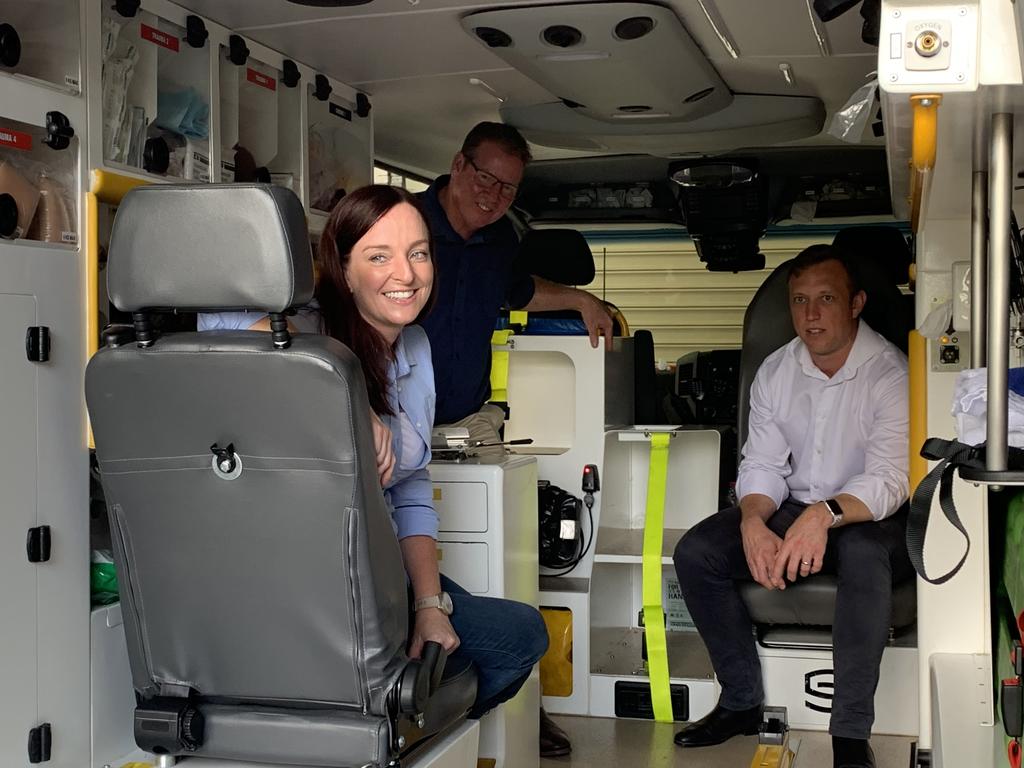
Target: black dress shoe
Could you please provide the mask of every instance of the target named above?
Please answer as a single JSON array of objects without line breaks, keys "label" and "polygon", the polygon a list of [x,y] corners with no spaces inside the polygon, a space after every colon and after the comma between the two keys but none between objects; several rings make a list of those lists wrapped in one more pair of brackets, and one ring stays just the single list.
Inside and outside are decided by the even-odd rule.
[{"label": "black dress shoe", "polygon": [[729,710],[717,705],[710,713],[700,720],[687,726],[676,735],[674,740],[677,745],[685,747],[700,747],[720,744],[737,735],[756,735],[759,731],[762,721],[763,705],[740,711]]},{"label": "black dress shoe", "polygon": [[546,713],[542,707],[540,713],[540,757],[557,757],[571,754],[571,744],[567,735]]},{"label": "black dress shoe", "polygon": [[833,736],[832,741],[834,768],[876,768],[874,756],[868,740]]}]

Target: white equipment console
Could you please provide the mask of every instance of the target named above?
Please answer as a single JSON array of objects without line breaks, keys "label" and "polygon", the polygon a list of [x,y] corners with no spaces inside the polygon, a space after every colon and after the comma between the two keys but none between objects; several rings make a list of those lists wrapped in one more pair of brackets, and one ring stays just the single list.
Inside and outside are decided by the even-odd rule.
[{"label": "white equipment console", "polygon": [[[538,606],[537,462],[534,457],[512,456],[493,464],[471,459],[464,462],[433,462],[429,468],[433,486],[433,500],[440,519],[438,554],[440,571],[473,594],[514,600]],[[539,765],[539,719],[540,697],[539,671],[535,671],[517,695],[481,720],[479,757],[495,759],[495,768],[528,768]]]}]

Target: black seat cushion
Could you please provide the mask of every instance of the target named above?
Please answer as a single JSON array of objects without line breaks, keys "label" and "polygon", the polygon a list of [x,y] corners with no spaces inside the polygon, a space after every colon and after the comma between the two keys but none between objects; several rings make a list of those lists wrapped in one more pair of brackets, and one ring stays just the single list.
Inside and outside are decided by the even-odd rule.
[{"label": "black seat cushion", "polygon": [[[787,586],[784,591],[767,589],[752,581],[740,584],[740,594],[754,624],[818,626],[827,627],[832,625],[835,611],[835,602],[838,578],[834,575],[820,574],[811,578],[803,579]],[[894,586],[891,625],[898,629],[912,625],[916,617],[916,579],[909,578]]]}]

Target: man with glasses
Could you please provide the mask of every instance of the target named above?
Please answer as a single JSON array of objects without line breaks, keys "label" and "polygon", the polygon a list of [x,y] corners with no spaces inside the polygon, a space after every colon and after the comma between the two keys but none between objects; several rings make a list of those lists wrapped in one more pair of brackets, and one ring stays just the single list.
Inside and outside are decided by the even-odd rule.
[{"label": "man with glasses", "polygon": [[[500,123],[482,122],[471,130],[453,159],[450,175],[440,176],[422,196],[432,232],[438,284],[437,304],[421,323],[430,339],[435,374],[436,424],[462,426],[470,431],[470,439],[497,443],[505,415],[499,407],[486,403],[490,395],[491,336],[502,307],[532,311],[572,309],[580,312],[595,347],[603,333],[607,349],[611,347],[612,317],[605,304],[590,293],[527,274],[515,265],[519,242],[511,221],[505,216],[518,191],[525,168],[532,158],[528,145],[516,129]],[[541,756],[566,755],[572,750],[567,736],[541,711]]]}]

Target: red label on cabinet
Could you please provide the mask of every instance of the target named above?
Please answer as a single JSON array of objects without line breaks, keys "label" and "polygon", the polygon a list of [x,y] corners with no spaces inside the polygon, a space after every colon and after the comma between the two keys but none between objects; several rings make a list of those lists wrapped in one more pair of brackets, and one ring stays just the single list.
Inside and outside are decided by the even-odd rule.
[{"label": "red label on cabinet", "polygon": [[171,51],[175,52],[179,52],[179,41],[177,37],[161,31],[155,28],[145,24],[140,24],[140,33],[142,38]]},{"label": "red label on cabinet", "polygon": [[0,127],[0,147],[7,147],[27,151],[32,149],[32,135],[4,127]]},{"label": "red label on cabinet", "polygon": [[272,91],[276,91],[276,79],[272,77],[263,74],[251,68],[247,68],[247,80],[252,83]]}]

